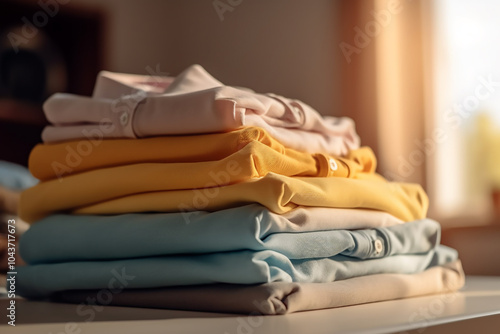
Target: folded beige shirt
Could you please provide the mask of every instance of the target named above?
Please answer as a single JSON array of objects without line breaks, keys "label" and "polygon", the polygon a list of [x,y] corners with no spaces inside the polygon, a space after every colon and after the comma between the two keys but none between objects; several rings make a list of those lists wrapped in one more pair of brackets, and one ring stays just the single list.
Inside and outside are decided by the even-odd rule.
[{"label": "folded beige shirt", "polygon": [[88,300],[96,300],[98,304],[121,306],[156,308],[233,313],[273,315],[312,310],[331,308],[411,297],[456,291],[464,285],[465,279],[460,259],[443,266],[437,266],[416,274],[380,274],[364,276],[328,283],[271,283],[259,285],[238,285],[222,284],[154,289],[142,289],[117,291],[97,290],[63,291],[52,296],[52,300],[88,305]]}]

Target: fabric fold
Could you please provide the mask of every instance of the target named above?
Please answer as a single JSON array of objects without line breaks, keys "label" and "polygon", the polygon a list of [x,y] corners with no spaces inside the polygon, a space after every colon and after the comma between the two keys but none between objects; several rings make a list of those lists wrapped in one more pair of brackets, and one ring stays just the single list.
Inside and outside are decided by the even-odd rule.
[{"label": "fabric fold", "polygon": [[133,289],[121,290],[108,299],[99,298],[102,290],[77,290],[61,291],[50,296],[53,301],[89,305],[89,301],[93,301],[97,304],[119,306],[172,309],[195,311],[273,315],[347,306],[427,295],[453,292],[463,287],[465,280],[461,264],[459,260],[444,265],[430,268],[420,273],[410,274],[379,274],[353,278],[342,281],[326,283],[272,283],[248,286],[224,284],[148,289]]},{"label": "fabric fold", "polygon": [[33,186],[38,183],[38,180],[33,177],[30,172],[26,167],[13,163],[6,161],[0,160],[0,185],[8,189],[13,190],[22,190]]},{"label": "fabric fold", "polygon": [[[104,140],[97,138],[90,138],[55,144],[39,144],[30,152],[29,167],[34,176],[44,181],[86,171],[142,163],[186,163],[234,160],[243,166],[245,159],[260,162],[256,167],[261,177],[267,170],[289,176],[297,175],[308,176],[331,176],[354,177],[358,172],[373,173],[376,168],[376,159],[371,148],[365,147],[350,151],[343,157],[334,156],[318,153],[313,154],[294,150],[284,146],[271,137],[264,129],[249,127],[227,133],[186,136],[168,136],[140,139],[114,139]],[[203,172],[201,163],[199,169]]]},{"label": "fabric fold", "polygon": [[322,116],[315,110],[301,101],[290,99],[273,94],[259,94],[247,89],[240,89],[224,85],[210,75],[200,65],[192,65],[174,79],[162,93],[156,94],[139,89],[131,81],[124,85],[123,95],[116,99],[117,91],[119,85],[115,85],[109,95],[99,89],[94,91],[94,97],[90,98],[67,94],[55,94],[44,103],[44,111],[47,118],[53,125],[45,128],[41,136],[45,143],[85,138],[89,134],[99,132],[103,138],[138,138],[155,136],[225,132],[245,126],[256,126],[264,128],[275,138],[286,146],[303,151],[343,156],[350,150],[358,148],[360,140],[354,129],[354,123],[351,119]]},{"label": "fabric fold", "polygon": [[301,282],[320,283],[338,281],[360,276],[387,273],[402,273],[406,274],[417,273],[434,266],[443,265],[458,259],[456,250],[440,245],[425,254],[400,255],[364,260],[339,255],[328,258],[294,260],[274,251],[241,251],[198,255],[151,257],[110,261],[85,261],[30,265],[17,268],[16,283],[17,294],[29,298],[44,298],[57,291],[81,289],[106,289],[111,285],[115,288],[118,281],[128,288],[154,288],[170,286],[209,284],[214,283],[251,284],[277,282]]},{"label": "fabric fold", "polygon": [[332,227],[325,226],[320,230],[308,230],[307,225],[298,226],[284,217],[272,213],[262,207],[252,205],[244,207],[225,210],[212,213],[196,211],[188,222],[182,214],[135,214],[112,216],[82,216],[60,215],[51,216],[35,224],[21,239],[19,252],[24,260],[29,264],[63,262],[86,260],[106,260],[182,254],[195,254],[247,250],[275,250],[291,259],[321,258],[341,255],[363,259],[375,258],[396,255],[425,253],[436,247],[440,239],[440,226],[437,222],[427,219],[393,226],[354,230],[335,229],[336,217],[330,217]]},{"label": "fabric fold", "polygon": [[181,163],[177,162],[164,163],[160,162],[148,162],[95,169],[82,173],[61,177],[65,173],[74,169],[62,165],[55,169],[58,179],[48,180],[43,183],[43,187],[52,187],[55,192],[63,186],[71,187],[79,183],[93,183],[104,178],[111,182],[122,183],[124,179],[141,177],[140,174],[147,173],[150,178],[162,179],[169,186],[163,190],[192,189],[219,186],[241,182],[254,178],[262,177],[271,172],[286,176],[334,177],[356,178],[359,173],[374,173],[375,160],[370,158],[371,150],[367,149],[366,153],[356,152],[353,156],[365,156],[354,160],[339,158],[327,157],[320,155],[305,155],[293,157],[283,155],[258,142],[248,144],[236,152],[220,160],[214,161]]},{"label": "fabric fold", "polygon": [[53,183],[42,183],[21,193],[19,216],[27,222],[33,222],[56,212],[69,211],[75,214],[114,214],[140,212],[165,212],[214,211],[254,203],[259,203],[276,213],[282,214],[300,206],[312,206],[373,209],[387,212],[405,221],[410,221],[424,218],[428,207],[428,198],[420,185],[388,182],[376,175],[359,174],[363,179],[311,177],[288,177],[272,173],[260,178],[225,186],[197,189],[164,191],[171,187],[171,178],[151,175],[148,169],[136,164],[135,178],[129,178],[124,182],[116,179],[114,170],[102,170],[100,179],[96,179],[91,182],[79,182],[71,183],[69,176],[57,185]]},{"label": "fabric fold", "polygon": [[143,90],[147,94],[159,94],[164,93],[167,88],[175,79],[174,77],[159,75],[143,75],[118,73],[107,71],[100,71],[97,77],[93,92],[92,97],[97,98],[117,99],[126,94],[132,94]]}]

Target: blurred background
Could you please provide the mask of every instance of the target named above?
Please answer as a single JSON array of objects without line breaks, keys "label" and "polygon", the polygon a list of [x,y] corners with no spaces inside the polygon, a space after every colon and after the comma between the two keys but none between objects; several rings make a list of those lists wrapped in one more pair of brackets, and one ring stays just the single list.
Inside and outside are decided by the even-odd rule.
[{"label": "blurred background", "polygon": [[90,96],[98,71],[104,70],[142,74],[176,75],[189,65],[199,63],[224,84],[253,88],[257,92],[271,92],[303,100],[324,115],[347,116],[354,119],[363,144],[373,148],[379,160],[378,172],[391,180],[420,183],[427,191],[431,202],[429,216],[440,221],[443,227],[443,243],[458,248],[467,274],[500,274],[500,266],[491,264],[490,255],[500,251],[500,96],[500,3],[493,0],[338,0],[141,0],[1,0],[0,10],[0,159],[26,165],[30,150],[40,139],[41,128],[47,124],[40,106],[49,95],[62,91]]}]

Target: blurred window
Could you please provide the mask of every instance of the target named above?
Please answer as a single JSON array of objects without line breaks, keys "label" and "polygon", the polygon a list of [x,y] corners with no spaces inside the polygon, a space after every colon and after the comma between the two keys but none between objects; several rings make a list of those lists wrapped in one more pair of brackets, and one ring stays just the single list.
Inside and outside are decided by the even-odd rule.
[{"label": "blurred window", "polygon": [[448,217],[461,215],[474,216],[484,216],[491,213],[492,195],[500,190],[500,22],[498,15],[500,11],[500,2],[493,0],[440,0],[431,2],[433,6],[433,51],[431,75],[432,85],[434,87],[431,118],[429,133],[438,128],[444,134],[432,157],[428,159],[428,172],[431,176],[433,204],[438,217]]}]

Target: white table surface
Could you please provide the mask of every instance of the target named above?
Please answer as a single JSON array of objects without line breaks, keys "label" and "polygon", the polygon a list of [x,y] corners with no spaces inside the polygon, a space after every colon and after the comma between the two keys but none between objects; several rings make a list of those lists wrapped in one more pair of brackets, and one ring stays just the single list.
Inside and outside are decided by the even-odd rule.
[{"label": "white table surface", "polygon": [[[167,310],[114,307],[105,307],[94,313],[95,319],[90,322],[85,322],[89,314],[78,314],[76,305],[18,300],[16,314],[16,327],[6,325],[5,309],[8,301],[5,297],[1,298],[2,320],[0,327],[0,334],[21,333],[25,334],[36,333],[58,334],[101,333],[157,333],[250,334],[268,333],[315,334],[338,333],[386,333],[401,332],[418,329],[414,333],[452,333],[471,332],[467,327],[467,319],[478,318],[471,324],[476,330],[473,334],[486,333],[500,333],[500,277],[467,276],[466,285],[461,291],[455,293],[429,296],[375,303],[332,309],[304,312],[278,316],[253,316]],[[487,327],[477,330],[477,326],[487,322]]]}]

